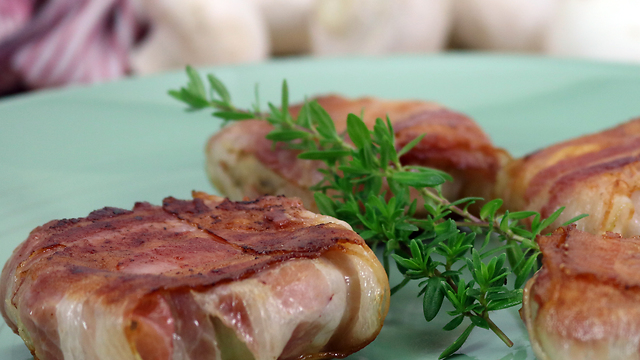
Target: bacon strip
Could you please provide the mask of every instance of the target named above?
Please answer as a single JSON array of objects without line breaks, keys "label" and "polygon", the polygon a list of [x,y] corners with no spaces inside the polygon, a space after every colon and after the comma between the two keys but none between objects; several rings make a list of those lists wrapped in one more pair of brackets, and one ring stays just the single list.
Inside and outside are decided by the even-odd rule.
[{"label": "bacon strip", "polygon": [[506,208],[513,210],[532,210],[541,212],[543,217],[547,217],[563,205],[566,209],[561,216],[551,227],[556,227],[575,216],[585,213],[590,215],[577,223],[579,229],[598,234],[609,231],[620,233],[624,236],[640,235],[640,214],[635,211],[640,199],[640,138],[640,119],[635,119],[619,126],[602,132],[577,138],[554,145],[508,164],[500,175],[497,187],[499,194],[505,201]]},{"label": "bacon strip", "polygon": [[543,268],[526,284],[522,314],[528,330],[534,352],[539,359],[639,359],[638,342],[640,338],[640,260],[640,238],[624,238],[616,234],[595,235],[580,231],[573,227],[557,229],[552,235],[539,238],[539,242],[543,255]]},{"label": "bacon strip", "polygon": [[365,242],[342,221],[307,212],[299,201],[280,197],[263,197],[253,201],[236,203],[202,193],[194,193],[194,200],[165,199],[162,207],[138,202],[132,210],[106,208],[93,212],[85,218],[52,221],[34,230],[26,241],[17,248],[3,269],[0,291],[4,304],[0,309],[9,326],[22,337],[33,354],[40,360],[72,358],[129,359],[217,359],[221,352],[250,352],[255,359],[291,359],[310,356],[344,356],[363,347],[378,334],[388,307],[388,283],[385,272]]}]

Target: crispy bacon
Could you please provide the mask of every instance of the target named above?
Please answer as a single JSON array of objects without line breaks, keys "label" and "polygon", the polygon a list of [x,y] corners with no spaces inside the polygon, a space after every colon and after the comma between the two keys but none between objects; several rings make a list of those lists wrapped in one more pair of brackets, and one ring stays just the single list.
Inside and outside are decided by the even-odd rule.
[{"label": "crispy bacon", "polygon": [[202,193],[194,193],[194,200],[165,199],[162,207],[138,202],[132,210],[106,208],[93,212],[85,218],[52,221],[34,230],[26,241],[17,248],[3,269],[0,291],[4,304],[0,309],[9,326],[24,339],[25,343],[37,359],[228,359],[233,353],[236,358],[281,359],[343,357],[363,347],[378,334],[388,307],[388,283],[384,270],[360,237],[341,221],[306,211],[298,200],[281,197],[262,197],[253,201],[234,202]]},{"label": "crispy bacon", "polygon": [[539,242],[543,255],[543,268],[526,284],[522,314],[528,330],[533,350],[539,359],[639,359],[640,355],[638,346],[640,339],[640,238],[624,238],[617,234],[596,235],[578,230],[574,227],[560,228],[551,235],[539,238]]},{"label": "crispy bacon", "polygon": [[[402,147],[422,134],[426,134],[422,141],[401,159],[404,164],[429,166],[443,170],[453,175],[455,182],[445,184],[443,191],[446,198],[455,199],[468,196],[492,197],[493,187],[498,172],[509,157],[506,152],[493,146],[487,136],[470,118],[434,103],[419,101],[388,101],[367,97],[353,100],[334,95],[320,97],[316,99],[334,120],[338,133],[346,130],[346,120],[349,113],[362,114],[366,124],[372,129],[376,118],[386,119],[387,114],[393,124],[398,148]],[[297,160],[297,152],[288,150],[280,146],[274,147],[265,137],[272,129],[271,125],[263,121],[251,120],[241,122],[224,128],[210,139],[206,149],[208,175],[219,191],[233,199],[251,198],[265,194],[279,194],[300,197],[308,208],[315,209],[312,193],[308,189],[323,178],[317,170],[323,166],[320,161]],[[295,117],[300,110],[301,104],[289,109]]]},{"label": "crispy bacon", "polygon": [[565,205],[566,209],[552,226],[554,228],[577,215],[588,213],[588,217],[578,222],[578,228],[593,233],[616,232],[626,236],[640,235],[640,214],[635,211],[640,199],[640,133],[640,119],[636,119],[606,131],[574,139],[554,145],[508,164],[500,175],[497,187],[499,196],[504,199],[506,208],[513,210],[532,210],[541,212],[543,217],[547,217],[560,207]]}]

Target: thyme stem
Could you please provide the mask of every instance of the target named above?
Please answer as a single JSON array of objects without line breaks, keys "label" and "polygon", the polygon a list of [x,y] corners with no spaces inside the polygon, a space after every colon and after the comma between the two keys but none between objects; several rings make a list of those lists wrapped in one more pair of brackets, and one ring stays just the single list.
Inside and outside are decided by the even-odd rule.
[{"label": "thyme stem", "polygon": [[509,347],[512,347],[514,344],[512,340],[490,319],[488,313],[486,313],[483,317],[492,331],[493,332]]}]

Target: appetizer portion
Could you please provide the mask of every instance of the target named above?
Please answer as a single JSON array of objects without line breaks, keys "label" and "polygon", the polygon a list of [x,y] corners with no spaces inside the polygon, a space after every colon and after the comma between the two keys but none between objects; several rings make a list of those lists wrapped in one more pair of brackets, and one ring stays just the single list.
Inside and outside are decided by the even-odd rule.
[{"label": "appetizer portion", "polygon": [[624,238],[616,234],[595,235],[578,230],[573,226],[558,229],[551,235],[539,238],[539,242],[543,256],[543,267],[527,284],[524,291],[522,315],[527,327],[532,347],[538,359],[639,359],[640,325],[640,238]]},{"label": "appetizer portion", "polygon": [[299,200],[267,196],[252,201],[236,202],[195,191],[193,200],[165,199],[162,207],[138,202],[132,210],[106,208],[92,212],[86,218],[55,220],[35,229],[15,251],[3,269],[0,286],[1,312],[11,329],[21,337],[38,360],[65,359],[169,360],[174,359],[290,359],[343,357],[362,348],[376,337],[388,310],[389,288],[386,273],[373,253],[359,236],[343,221],[306,211]]},{"label": "appetizer portion", "polygon": [[602,132],[577,138],[551,146],[512,162],[505,167],[500,176],[497,187],[497,196],[504,199],[506,208],[513,211],[526,210],[539,211],[543,217],[547,217],[562,206],[567,207],[551,227],[555,228],[574,217],[586,212],[589,216],[577,222],[578,229],[601,235],[607,231],[619,233],[626,237],[640,235],[640,211],[635,212],[640,200],[640,119],[635,119],[619,126]]},{"label": "appetizer portion", "polygon": [[[494,147],[487,136],[474,121],[464,115],[447,109],[436,103],[417,101],[388,101],[369,97],[352,99],[331,95],[315,98],[333,119],[338,132],[345,132],[347,115],[351,113],[362,116],[363,121],[372,129],[376,119],[389,117],[393,125],[398,147],[402,147],[421,135],[426,134],[419,144],[402,157],[403,164],[428,166],[448,172],[456,181],[443,185],[443,194],[449,199],[453,200],[468,196],[491,198],[498,171],[509,157],[505,151]],[[207,171],[210,179],[220,192],[233,199],[251,198],[265,194],[293,196],[301,198],[304,204],[311,209],[316,208],[310,187],[316,184],[323,178],[318,169],[322,168],[322,162],[297,159],[297,152],[275,145],[265,137],[273,128],[267,121],[248,120],[236,123],[221,130],[211,138],[206,147]],[[296,117],[302,106],[298,105],[290,108],[291,114]]]}]

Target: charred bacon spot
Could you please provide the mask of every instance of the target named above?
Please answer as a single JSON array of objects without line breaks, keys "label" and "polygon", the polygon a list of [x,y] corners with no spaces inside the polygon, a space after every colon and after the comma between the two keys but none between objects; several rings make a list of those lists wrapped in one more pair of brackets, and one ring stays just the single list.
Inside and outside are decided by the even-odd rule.
[{"label": "charred bacon spot", "polygon": [[131,214],[132,211],[119,208],[109,207],[105,207],[105,208],[91,212],[86,219],[91,221],[96,220],[100,220],[114,217],[126,214]]}]

